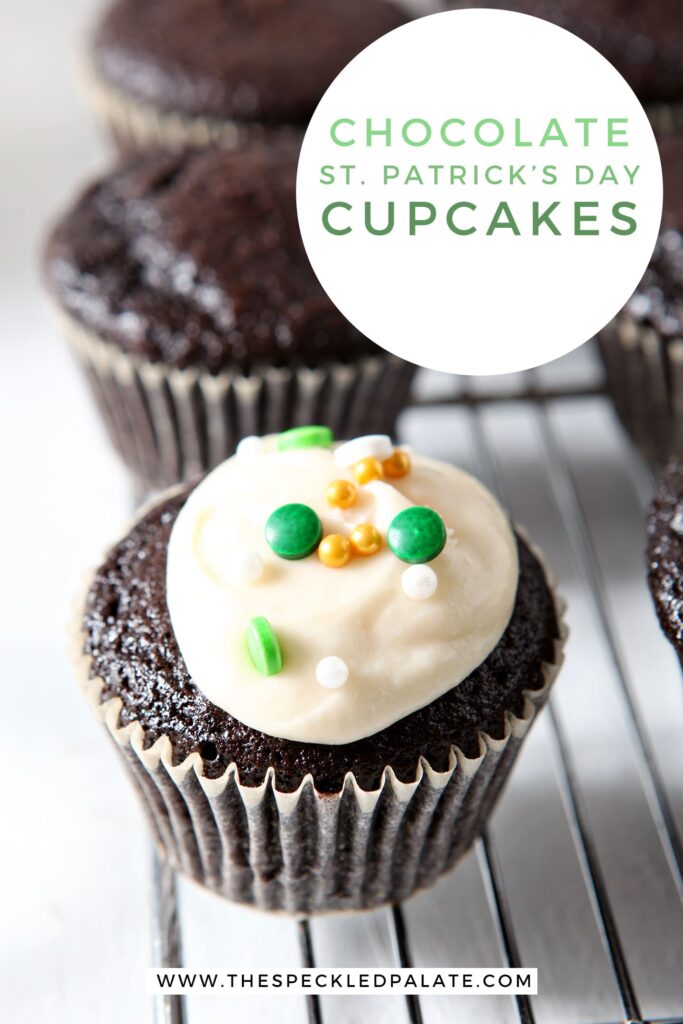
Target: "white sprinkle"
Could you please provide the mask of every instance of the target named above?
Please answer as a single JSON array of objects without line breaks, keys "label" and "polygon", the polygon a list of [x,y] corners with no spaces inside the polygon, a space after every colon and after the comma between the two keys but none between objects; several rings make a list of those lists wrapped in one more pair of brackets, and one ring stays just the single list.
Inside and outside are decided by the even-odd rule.
[{"label": "white sprinkle", "polygon": [[339,688],[347,682],[349,675],[348,667],[342,659],[336,656],[327,656],[317,664],[315,673],[318,683],[326,688],[333,689]]},{"label": "white sprinkle", "polygon": [[334,452],[337,463],[343,468],[347,468],[364,458],[374,457],[382,461],[390,457],[394,449],[390,436],[377,434],[378,435],[367,435],[356,438],[337,447]]},{"label": "white sprinkle", "polygon": [[262,557],[255,551],[251,550],[247,550],[239,554],[231,568],[231,576],[235,583],[240,584],[253,584],[257,582],[262,578],[264,570],[264,563]]},{"label": "white sprinkle", "polygon": [[262,449],[262,439],[254,434],[243,438],[238,444],[236,450],[236,454],[243,456],[252,456],[260,453]]},{"label": "white sprinkle", "polygon": [[402,589],[407,596],[415,600],[424,600],[430,598],[435,593],[438,583],[438,578],[434,570],[426,564],[415,564],[406,569],[401,576]]}]

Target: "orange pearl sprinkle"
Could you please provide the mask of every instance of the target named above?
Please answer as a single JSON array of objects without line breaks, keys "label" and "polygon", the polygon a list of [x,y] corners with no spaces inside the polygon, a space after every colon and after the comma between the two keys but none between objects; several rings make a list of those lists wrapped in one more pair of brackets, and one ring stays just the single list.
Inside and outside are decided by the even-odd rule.
[{"label": "orange pearl sprinkle", "polygon": [[354,553],[363,556],[368,556],[376,554],[379,550],[382,544],[382,539],[381,535],[375,526],[367,523],[363,523],[355,526],[350,535],[350,542]]},{"label": "orange pearl sprinkle", "polygon": [[367,457],[357,462],[353,465],[353,472],[356,479],[359,484],[363,485],[383,477],[382,463],[376,457]]},{"label": "orange pearl sprinkle", "polygon": [[356,502],[357,494],[357,490],[355,486],[352,482],[342,479],[338,479],[331,482],[326,489],[326,498],[328,503],[332,506],[339,508],[346,509],[352,506]]},{"label": "orange pearl sprinkle", "polygon": [[351,556],[351,545],[349,540],[344,536],[337,534],[330,534],[323,538],[318,548],[318,556],[322,563],[331,568],[341,568],[347,564]]},{"label": "orange pearl sprinkle", "polygon": [[411,460],[409,455],[404,451],[399,449],[395,449],[390,457],[383,461],[382,464],[384,475],[389,478],[396,479],[403,477],[409,473],[411,469]]}]

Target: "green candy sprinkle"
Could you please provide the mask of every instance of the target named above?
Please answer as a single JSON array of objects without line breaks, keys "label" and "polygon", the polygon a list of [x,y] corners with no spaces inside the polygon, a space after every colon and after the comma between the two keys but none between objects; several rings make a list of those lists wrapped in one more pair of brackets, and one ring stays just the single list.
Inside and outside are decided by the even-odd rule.
[{"label": "green candy sprinkle", "polygon": [[278,507],[270,516],[265,526],[265,537],[270,547],[279,557],[290,560],[297,560],[307,557],[316,549],[322,537],[323,530],[321,521],[316,512],[309,506],[297,502]]},{"label": "green candy sprinkle", "polygon": [[328,427],[316,425],[307,425],[290,429],[278,435],[277,442],[277,451],[284,451],[313,447],[330,448],[333,441],[332,431]]},{"label": "green candy sprinkle", "polygon": [[387,538],[390,549],[402,561],[414,564],[426,563],[432,560],[442,551],[447,539],[446,527],[440,515],[429,507],[415,506],[403,510],[395,516],[389,527]]},{"label": "green candy sprinkle", "polygon": [[268,676],[279,673],[282,668],[282,656],[278,640],[268,620],[262,616],[258,616],[251,619],[246,630],[246,640],[249,653],[255,667],[260,674]]}]

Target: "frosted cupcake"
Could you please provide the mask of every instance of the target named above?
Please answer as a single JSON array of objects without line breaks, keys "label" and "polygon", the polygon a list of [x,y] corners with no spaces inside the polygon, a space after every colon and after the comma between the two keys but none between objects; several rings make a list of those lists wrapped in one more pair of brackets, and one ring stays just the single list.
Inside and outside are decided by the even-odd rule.
[{"label": "frosted cupcake", "polygon": [[115,0],[101,19],[93,35],[88,64],[89,92],[96,110],[123,149],[171,148],[216,143],[233,149],[260,136],[266,126],[271,129],[289,125],[305,126],[327,87],[350,60],[376,39],[407,20],[393,4],[379,0],[223,0]]},{"label": "frosted cupcake", "polygon": [[396,417],[405,404],[416,367],[380,350],[345,320],[321,288],[303,249],[296,214],[295,185],[299,140],[295,136],[267,147],[258,143],[236,154],[214,148],[177,154],[147,154],[131,158],[87,189],[55,226],[46,249],[44,272],[65,332],[86,375],[112,441],[142,492],[192,478],[226,458],[245,435],[278,431],[313,420],[328,425],[340,437],[371,431],[394,432]]},{"label": "frosted cupcake", "polygon": [[513,528],[495,499],[474,478],[451,466],[394,449],[388,437],[377,434],[332,447],[329,430],[307,427],[266,439],[252,439],[195,487],[169,494],[143,514],[96,570],[77,620],[76,655],[84,688],[129,768],[159,847],[175,867],[216,892],[236,901],[299,913],[370,907],[411,895],[450,868],[479,835],[560,664],[563,632],[558,606],[539,556]]}]

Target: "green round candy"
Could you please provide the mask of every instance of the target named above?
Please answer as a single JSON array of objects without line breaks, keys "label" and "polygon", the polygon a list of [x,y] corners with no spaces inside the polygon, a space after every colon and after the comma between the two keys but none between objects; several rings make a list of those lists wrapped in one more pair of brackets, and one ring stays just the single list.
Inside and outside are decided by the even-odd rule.
[{"label": "green round candy", "polygon": [[268,620],[262,616],[258,616],[251,619],[247,628],[246,635],[247,647],[253,663],[259,673],[267,676],[279,673],[282,668],[282,656],[278,640]]},{"label": "green round candy", "polygon": [[390,549],[400,560],[413,564],[425,563],[431,561],[442,551],[447,539],[446,527],[440,515],[429,507],[414,506],[403,510],[394,517],[389,527],[387,538]]},{"label": "green round candy", "polygon": [[311,425],[293,428],[278,435],[277,442],[277,450],[282,451],[304,448],[315,447],[330,448],[333,441],[332,431],[327,426]]},{"label": "green round candy", "polygon": [[297,503],[282,505],[271,514],[266,524],[265,531],[266,540],[274,552],[283,559],[294,560],[305,558],[315,550],[320,542],[323,530],[321,521],[316,512],[308,505]]}]

